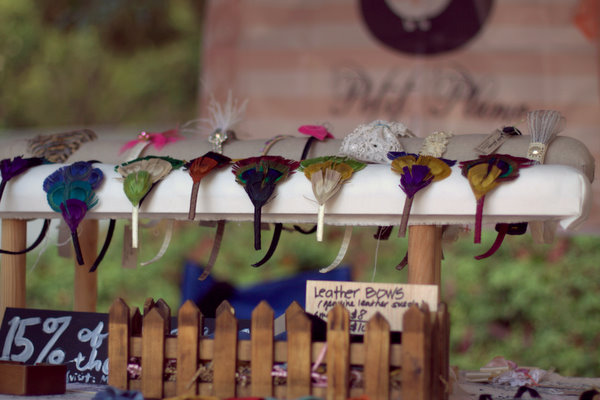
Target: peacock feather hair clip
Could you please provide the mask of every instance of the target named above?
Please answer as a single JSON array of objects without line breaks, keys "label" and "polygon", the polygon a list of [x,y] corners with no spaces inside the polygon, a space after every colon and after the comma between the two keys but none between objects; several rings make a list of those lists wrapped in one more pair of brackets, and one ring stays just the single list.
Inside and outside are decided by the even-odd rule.
[{"label": "peacock feather hair clip", "polygon": [[343,183],[347,182],[355,172],[364,168],[367,164],[348,157],[340,156],[325,156],[305,160],[300,163],[299,171],[304,172],[305,176],[311,181],[313,193],[319,205],[317,223],[317,229],[316,233],[317,241],[322,241],[323,237],[323,231],[325,203],[341,189]]},{"label": "peacock feather hair clip", "polygon": [[189,174],[193,181],[188,219],[193,220],[195,217],[198,192],[201,180],[212,171],[215,169],[223,167],[227,165],[231,162],[231,158],[218,153],[210,151],[200,157],[198,157],[185,164],[185,168],[188,170]]},{"label": "peacock feather hair clip", "polygon": [[115,166],[116,172],[120,174],[123,180],[123,186],[125,194],[133,206],[132,213],[132,248],[138,248],[138,224],[139,208],[143,200],[151,190],[153,186],[169,174],[173,169],[177,169],[183,166],[184,162],[170,157],[146,156]]},{"label": "peacock feather hair clip", "polygon": [[503,182],[514,180],[519,176],[519,169],[534,165],[534,161],[521,157],[517,157],[505,154],[492,154],[490,155],[482,155],[477,159],[460,162],[462,173],[468,180],[477,202],[474,238],[474,243],[480,243],[481,239],[482,217],[485,197],[491,191]]},{"label": "peacock feather hair clip", "polygon": [[405,236],[410,212],[415,195],[421,190],[427,187],[433,182],[441,181],[451,175],[451,168],[457,161],[425,155],[420,155],[403,152],[388,152],[388,158],[392,161],[391,166],[392,170],[400,174],[400,187],[406,196],[399,232],[399,236]]},{"label": "peacock feather hair clip", "polygon": [[237,161],[233,166],[232,171],[235,176],[236,182],[243,186],[251,201],[254,206],[254,247],[257,251],[261,249],[261,235],[260,231],[261,223],[261,208],[271,199],[277,183],[284,180],[294,172],[299,167],[299,162],[287,159],[280,156],[260,156],[258,157],[251,157]]},{"label": "peacock feather hair clip", "polygon": [[99,168],[94,168],[90,162],[80,161],[67,166],[59,168],[45,179],[43,183],[43,189],[47,195],[47,200],[49,205],[53,210],[62,214],[63,218],[70,230],[76,256],[78,264],[83,266],[84,262],[78,240],[77,229],[80,223],[84,218],[87,212],[97,204],[98,200],[96,196],[95,191],[103,181],[104,176],[102,172]]}]

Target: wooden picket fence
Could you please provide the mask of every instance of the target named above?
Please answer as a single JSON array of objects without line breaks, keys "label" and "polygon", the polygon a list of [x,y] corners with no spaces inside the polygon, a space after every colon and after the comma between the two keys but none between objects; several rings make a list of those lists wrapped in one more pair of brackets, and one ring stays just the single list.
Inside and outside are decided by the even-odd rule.
[{"label": "wooden picket fence", "polygon": [[[164,301],[147,301],[142,315],[137,307],[133,313],[122,299],[117,299],[109,310],[109,385],[120,389],[141,391],[145,398],[203,395],[222,398],[239,397],[271,397],[291,399],[309,395],[330,399],[344,399],[366,395],[370,399],[448,399],[449,389],[448,376],[449,318],[446,306],[442,304],[437,312],[430,312],[427,306],[412,306],[404,316],[401,344],[391,343],[389,323],[378,313],[368,321],[363,343],[350,343],[348,311],[339,304],[328,313],[326,342],[313,342],[311,338],[311,320],[297,303],[290,305],[285,314],[287,341],[274,341],[274,312],[266,302],[261,302],[252,312],[250,340],[238,340],[238,322],[230,305],[224,301],[217,311],[214,338],[203,337],[203,318],[198,308],[189,300],[179,310],[177,335],[170,335],[170,310]],[[326,387],[315,385],[311,378],[311,370],[325,347]],[[141,360],[141,376],[137,379],[130,378],[127,369],[132,356]],[[168,359],[176,359],[175,380],[165,380],[165,364]],[[272,375],[273,367],[286,363],[286,381],[274,379]],[[241,365],[247,365],[249,379],[242,383],[236,373]],[[362,377],[362,385],[350,385],[351,370],[358,371]],[[208,381],[199,382],[198,371],[211,369],[212,378]],[[392,384],[393,379],[399,380],[400,384]]]}]

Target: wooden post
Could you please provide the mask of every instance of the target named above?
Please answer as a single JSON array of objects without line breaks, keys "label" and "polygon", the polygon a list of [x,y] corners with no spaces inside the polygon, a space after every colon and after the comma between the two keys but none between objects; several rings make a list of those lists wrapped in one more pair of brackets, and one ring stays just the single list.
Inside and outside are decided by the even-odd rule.
[{"label": "wooden post", "polygon": [[[26,307],[26,254],[14,255],[3,254],[1,257],[1,284],[2,289],[0,293],[0,321],[2,320],[6,307],[17,307],[22,308]],[[26,247],[26,235],[27,229],[25,220],[11,219],[2,219],[2,238],[1,243],[3,249],[14,251],[21,250]]]},{"label": "wooden post", "polygon": [[274,332],[274,311],[263,299],[252,312],[251,339],[251,397],[273,397],[273,384],[272,371],[274,355],[274,342],[273,338]]},{"label": "wooden post", "polygon": [[183,396],[187,395],[192,396],[196,395],[198,386],[196,382],[191,382],[198,367],[199,343],[199,335],[202,331],[202,315],[200,311],[193,301],[187,300],[180,308],[178,314],[177,354],[177,396]]},{"label": "wooden post", "polygon": [[85,219],[80,223],[79,234],[78,234],[84,265],[79,265],[75,262],[74,295],[74,311],[91,312],[96,312],[97,296],[97,271],[88,272],[97,256],[98,236],[98,220],[94,219]]},{"label": "wooden post", "polygon": [[223,301],[216,311],[216,316],[213,363],[214,367],[213,384],[214,396],[221,398],[231,398],[236,397],[236,384],[235,377],[237,366],[237,354],[238,322],[234,315],[234,310],[227,301]]},{"label": "wooden post", "polygon": [[350,354],[349,313],[342,305],[338,303],[329,312],[327,316],[327,383],[327,400],[344,400],[348,398],[349,388]]},{"label": "wooden post", "polygon": [[433,284],[438,285],[438,291],[441,281],[441,247],[442,227],[434,225],[413,225],[409,227],[408,250],[408,283],[413,284]]},{"label": "wooden post", "polygon": [[308,396],[311,394],[311,350],[312,342],[311,334],[312,324],[309,318],[305,315],[304,311],[297,302],[293,302],[287,309],[285,314],[287,334],[287,379],[286,398],[291,399]]},{"label": "wooden post", "polygon": [[389,387],[390,375],[389,371],[390,357],[390,326],[386,319],[378,312],[368,322],[364,338],[365,352],[364,375],[365,395],[372,400],[387,400],[389,397]]}]

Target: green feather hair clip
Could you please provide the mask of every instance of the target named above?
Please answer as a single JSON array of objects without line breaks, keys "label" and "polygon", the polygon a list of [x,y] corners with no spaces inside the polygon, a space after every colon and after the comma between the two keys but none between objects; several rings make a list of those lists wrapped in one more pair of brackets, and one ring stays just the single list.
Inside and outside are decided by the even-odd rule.
[{"label": "green feather hair clip", "polygon": [[123,180],[123,187],[125,194],[133,206],[132,215],[132,248],[138,248],[138,224],[139,208],[143,200],[148,194],[153,186],[169,174],[171,170],[180,168],[185,162],[169,157],[148,156],[140,158],[121,164],[115,167],[116,172],[120,174]]}]

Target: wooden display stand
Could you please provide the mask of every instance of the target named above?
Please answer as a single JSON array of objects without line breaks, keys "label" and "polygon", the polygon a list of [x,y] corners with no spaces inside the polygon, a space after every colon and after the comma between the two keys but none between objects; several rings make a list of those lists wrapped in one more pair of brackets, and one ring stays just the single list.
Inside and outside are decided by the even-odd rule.
[{"label": "wooden display stand", "polygon": [[[448,347],[448,318],[446,310],[432,314],[426,309],[412,309],[404,316],[403,345],[390,344],[388,323],[378,318],[371,319],[363,344],[349,342],[347,311],[338,307],[330,313],[327,343],[313,343],[310,336],[310,322],[296,306],[287,311],[288,342],[274,342],[272,331],[272,313],[266,305],[258,306],[253,317],[252,341],[237,340],[237,321],[226,303],[218,315],[215,339],[200,337],[202,319],[197,309],[188,303],[178,313],[180,331],[177,337],[168,336],[168,307],[155,307],[146,312],[142,323],[139,311],[131,316],[127,305],[119,300],[112,307],[110,315],[110,384],[119,388],[141,390],[145,397],[156,398],[186,394],[214,394],[221,397],[251,395],[289,397],[313,394],[333,399],[365,394],[373,398],[429,399],[447,397]],[[482,220],[487,224],[531,221],[559,223],[565,229],[574,229],[586,218],[590,208],[594,163],[585,146],[573,139],[562,137],[554,140],[545,156],[548,164],[527,168],[518,179],[500,187],[487,200]],[[475,201],[468,183],[455,165],[451,176],[418,193],[409,219],[408,244],[408,284],[440,284],[442,225],[465,225],[474,223]],[[399,226],[406,197],[398,187],[399,178],[388,165],[371,164],[352,177],[338,196],[327,204],[325,225]],[[87,215],[81,229],[86,232],[82,250],[86,266],[76,266],[74,309],[81,311],[96,311],[96,274],[82,273],[96,255],[98,219],[130,219],[131,204],[126,198],[114,167],[124,161],[115,153],[125,140],[109,140],[84,145],[68,162],[94,159],[102,154],[104,181],[97,192],[99,203]],[[9,250],[24,249],[26,240],[26,218],[59,218],[43,201],[42,183],[59,165],[42,165],[11,181],[0,205],[2,224],[2,247]],[[196,207],[197,220],[222,220],[253,221],[253,208],[244,191],[227,170],[221,170],[204,179],[201,186],[202,201]],[[298,172],[281,183],[277,195],[263,210],[263,222],[304,223],[317,221],[311,183]],[[187,172],[179,170],[171,173],[155,188],[140,211],[140,218],[187,220],[191,180]],[[25,256],[2,255],[0,318],[6,307],[25,307]],[[458,135],[449,143],[444,158],[469,161],[477,156],[472,150],[486,135]],[[177,142],[158,155],[190,160],[211,149],[204,139]],[[261,155],[264,140],[228,142],[224,153],[233,159]],[[310,382],[311,365],[326,344],[328,388],[313,387]],[[307,138],[291,138],[273,145],[270,154],[296,159]],[[525,157],[530,138],[524,136],[510,139],[497,152]],[[213,382],[188,385],[200,362],[213,361]],[[340,140],[332,140],[312,146],[310,157],[338,154]],[[252,365],[252,383],[246,387],[235,382],[236,368],[241,362]],[[163,383],[164,359],[178,359],[178,381]],[[273,364],[284,362],[288,365],[286,385],[275,385],[270,375]],[[364,388],[350,388],[349,381],[351,365],[364,365]],[[130,356],[141,357],[143,374],[140,380],[128,379],[127,366]],[[400,368],[402,389],[389,388],[389,370]],[[422,144],[420,138],[401,138],[407,152],[417,153]],[[9,147],[14,154],[27,154],[16,145]],[[556,193],[562,193],[554,202],[547,201]]]},{"label": "wooden display stand", "polygon": [[[379,313],[369,320],[363,343],[350,343],[349,314],[343,306],[337,305],[328,313],[327,336],[326,342],[313,342],[311,338],[311,321],[296,302],[286,310],[287,341],[274,341],[273,311],[266,302],[261,302],[252,313],[251,340],[238,340],[238,322],[231,307],[225,302],[218,308],[214,338],[202,337],[203,320],[199,309],[189,300],[179,310],[177,336],[170,335],[170,313],[168,307],[161,301],[145,310],[143,318],[138,309],[132,312],[122,299],[117,299],[112,305],[109,315],[109,384],[120,389],[141,391],[145,398],[160,398],[176,396],[259,397],[296,398],[311,395],[332,399],[343,399],[365,395],[372,399],[447,399],[450,391],[448,385],[449,315],[444,305],[435,313],[430,312],[427,306],[413,306],[404,314],[402,344],[391,343],[389,324]],[[319,387],[311,383],[311,374],[322,351],[327,351],[321,363],[326,365],[327,387]],[[131,357],[141,358],[141,377],[133,380],[128,374],[128,365]],[[273,366],[287,363],[287,375],[284,382],[276,382],[272,376]],[[164,381],[166,359],[176,359],[175,381]],[[246,364],[250,371],[250,383],[244,383],[242,379],[235,379],[238,366]],[[362,379],[359,385],[351,385],[350,378],[353,369],[362,373]],[[211,379],[199,379],[197,372],[202,369],[210,370]],[[400,385],[392,383],[392,376],[399,374]]]}]

